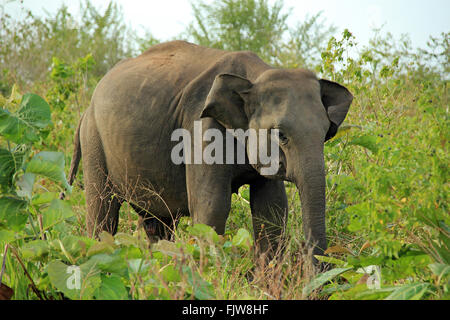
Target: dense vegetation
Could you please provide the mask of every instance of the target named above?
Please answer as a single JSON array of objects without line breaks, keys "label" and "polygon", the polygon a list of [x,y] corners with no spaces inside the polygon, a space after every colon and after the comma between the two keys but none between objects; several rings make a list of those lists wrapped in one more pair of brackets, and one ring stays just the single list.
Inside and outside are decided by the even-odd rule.
[{"label": "dense vegetation", "polygon": [[[309,262],[303,244],[300,200],[295,187],[287,183],[290,211],[285,252],[267,265],[254,255],[248,189],[244,186],[234,198],[225,236],[219,236],[206,225],[193,225],[189,218],[184,218],[177,229],[174,242],[149,243],[134,211],[126,205],[121,209],[119,233],[114,236],[104,233],[97,239],[88,238],[85,226],[85,201],[82,186],[82,168],[72,189],[65,177],[72,154],[73,134],[81,114],[87,107],[96,82],[120,59],[137,54],[158,41],[148,32],[141,39],[124,23],[120,8],[112,3],[102,13],[87,1],[81,4],[80,17],[75,17],[63,6],[54,16],[43,18],[29,13],[20,21],[2,12],[0,32],[0,235],[1,252],[0,298],[27,299],[420,299],[448,299],[450,266],[448,198],[449,192],[449,127],[447,91],[449,68],[449,33],[430,39],[427,49],[413,49],[407,37],[398,40],[378,29],[367,47],[360,47],[349,30],[337,35],[334,27],[325,25],[318,14],[291,28],[285,23],[289,14],[280,0],[271,6],[267,0],[222,0],[214,3],[194,2],[194,19],[180,38],[204,45],[233,50],[252,50],[272,64],[286,68],[308,67],[321,76],[344,84],[353,92],[355,99],[345,123],[335,138],[325,144],[327,172],[327,228],[330,246],[322,260],[333,264],[330,271],[318,275]],[[80,266],[81,278],[76,278],[69,266]],[[66,200],[59,200],[59,193],[65,190]]]}]

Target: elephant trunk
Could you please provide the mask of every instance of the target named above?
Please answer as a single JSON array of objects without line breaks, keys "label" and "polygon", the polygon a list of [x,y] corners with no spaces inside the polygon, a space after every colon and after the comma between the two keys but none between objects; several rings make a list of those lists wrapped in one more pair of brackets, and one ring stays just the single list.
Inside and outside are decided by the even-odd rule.
[{"label": "elephant trunk", "polygon": [[323,153],[323,144],[319,147],[315,147],[315,152],[310,152],[301,154],[299,163],[300,169],[296,177],[295,182],[300,194],[300,198],[302,206],[302,214],[303,228],[306,242],[309,248],[313,247],[313,255],[322,255],[327,246],[325,222],[325,173]]}]

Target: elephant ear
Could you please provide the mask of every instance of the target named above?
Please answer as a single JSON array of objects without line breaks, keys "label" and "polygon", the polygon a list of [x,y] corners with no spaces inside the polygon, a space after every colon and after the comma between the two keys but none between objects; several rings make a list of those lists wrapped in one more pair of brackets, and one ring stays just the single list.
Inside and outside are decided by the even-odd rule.
[{"label": "elephant ear", "polygon": [[200,117],[203,118],[208,117],[212,117],[227,129],[248,129],[248,115],[246,111],[245,104],[246,97],[253,84],[247,79],[237,75],[231,74],[219,74],[215,79],[206,100],[205,105]]},{"label": "elephant ear", "polygon": [[335,136],[339,127],[342,123],[346,116],[353,99],[353,95],[344,87],[334,82],[326,80],[319,80],[321,89],[321,96],[322,102],[326,109],[331,124],[326,136],[325,141],[330,139]]}]

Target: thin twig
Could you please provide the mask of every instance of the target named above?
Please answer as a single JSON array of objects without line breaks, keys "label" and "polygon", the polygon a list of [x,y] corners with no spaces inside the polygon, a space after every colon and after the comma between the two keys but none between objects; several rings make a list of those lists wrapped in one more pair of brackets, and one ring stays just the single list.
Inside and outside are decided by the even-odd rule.
[{"label": "thin twig", "polygon": [[17,252],[14,247],[11,247],[11,250],[14,255],[17,259],[19,263],[23,269],[25,274],[30,281],[31,283],[31,287],[34,293],[37,295],[40,300],[44,300],[44,299],[41,294],[34,282],[32,278],[28,272],[25,266],[19,256],[18,256]]}]

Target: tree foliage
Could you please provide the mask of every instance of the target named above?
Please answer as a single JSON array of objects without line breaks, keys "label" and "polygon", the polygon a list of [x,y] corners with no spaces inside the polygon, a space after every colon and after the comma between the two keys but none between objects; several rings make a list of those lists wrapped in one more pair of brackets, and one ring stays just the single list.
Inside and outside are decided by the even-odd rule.
[{"label": "tree foliage", "polygon": [[274,57],[283,40],[283,36],[288,29],[286,21],[288,14],[283,12],[283,5],[281,1],[277,1],[271,6],[268,0],[222,0],[208,4],[203,1],[198,1],[192,5],[194,16],[194,22],[190,24],[187,30],[187,34],[196,43],[205,46],[229,50],[249,50],[256,53],[268,62],[272,62]]},{"label": "tree foliage", "polygon": [[[104,11],[102,12],[89,1],[80,2],[80,14],[76,18],[63,3],[54,16],[39,17],[34,15],[30,10],[24,9],[24,19],[17,20],[5,12],[0,22],[0,63],[4,77],[13,82],[29,85],[35,82],[44,81],[54,56],[68,63],[75,63],[78,58],[91,54],[95,62],[91,74],[96,77],[101,77],[115,64],[122,59],[137,54],[141,48],[139,44],[144,43],[153,44],[157,42],[150,33],[145,34],[146,39],[138,38],[131,28],[125,24],[122,11],[118,5],[111,1]],[[3,88],[3,93],[7,93],[7,88]]]}]

